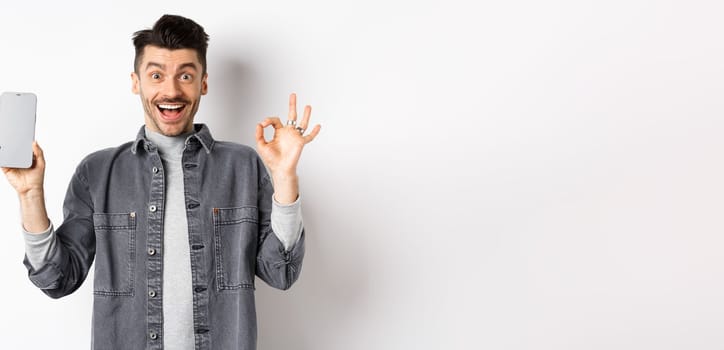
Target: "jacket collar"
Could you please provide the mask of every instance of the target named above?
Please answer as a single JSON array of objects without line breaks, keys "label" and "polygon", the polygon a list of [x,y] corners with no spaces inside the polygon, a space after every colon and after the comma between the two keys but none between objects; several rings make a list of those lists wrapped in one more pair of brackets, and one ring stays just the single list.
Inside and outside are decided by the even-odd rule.
[{"label": "jacket collar", "polygon": [[[212,136],[208,127],[204,124],[194,124],[194,130],[196,131],[185,140],[187,145],[195,143],[199,143],[203,147],[207,154],[209,154],[213,148],[215,141]],[[155,146],[146,138],[145,131],[145,126],[141,126],[135,141],[132,145],[131,150],[132,154],[136,154],[138,149],[139,145],[143,146],[148,150],[155,149]]]}]

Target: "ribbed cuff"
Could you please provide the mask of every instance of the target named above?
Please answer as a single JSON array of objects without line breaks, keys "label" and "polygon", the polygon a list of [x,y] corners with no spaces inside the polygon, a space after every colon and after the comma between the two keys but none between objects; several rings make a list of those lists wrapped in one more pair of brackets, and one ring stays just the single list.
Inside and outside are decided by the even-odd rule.
[{"label": "ribbed cuff", "polygon": [[285,249],[288,251],[297,243],[302,234],[303,228],[300,197],[298,197],[295,202],[288,204],[280,204],[274,198],[273,201],[271,215],[271,227],[277,237],[282,243]]},{"label": "ribbed cuff", "polygon": [[56,236],[51,222],[47,230],[41,233],[33,233],[27,232],[23,227],[22,229],[25,245],[26,256],[32,267],[36,270],[38,270],[43,267],[47,259],[55,248],[56,240]]}]

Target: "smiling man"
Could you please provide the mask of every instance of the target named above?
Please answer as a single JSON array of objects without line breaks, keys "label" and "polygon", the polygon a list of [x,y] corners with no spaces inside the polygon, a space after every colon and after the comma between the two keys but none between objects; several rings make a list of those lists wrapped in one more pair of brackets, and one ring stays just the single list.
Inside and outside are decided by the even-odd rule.
[{"label": "smiling man", "polygon": [[145,114],[145,124],[154,131],[167,136],[175,136],[193,129],[193,118],[198,109],[201,95],[207,94],[207,86],[205,66],[198,57],[197,50],[184,48],[170,49],[153,45],[152,37],[148,37],[143,30],[137,34],[135,39],[137,51],[136,70],[131,74],[133,83],[133,93],[140,94]]},{"label": "smiling man", "polygon": [[[318,124],[305,136],[312,109],[306,105],[302,119],[297,124],[296,95],[290,95],[288,120],[284,125],[279,118],[267,118],[255,128],[259,155],[247,146],[215,140],[206,125],[193,123],[202,96],[207,93],[206,53],[208,36],[200,25],[185,17],[165,15],[151,29],[138,31],[133,39],[136,52],[131,90],[141,97],[145,123],[133,141],[88,155],[76,169],[64,201],[64,221],[56,230],[47,217],[43,188],[45,161],[41,148],[34,143],[34,163],[30,169],[2,169],[19,195],[26,248],[26,263],[31,281],[50,297],[57,298],[73,293],[83,282],[95,260],[92,349],[256,349],[255,275],[275,288],[288,289],[299,277],[304,251],[304,237],[296,169],[303,147],[321,131]],[[274,127],[273,140],[264,139],[263,128]]]}]

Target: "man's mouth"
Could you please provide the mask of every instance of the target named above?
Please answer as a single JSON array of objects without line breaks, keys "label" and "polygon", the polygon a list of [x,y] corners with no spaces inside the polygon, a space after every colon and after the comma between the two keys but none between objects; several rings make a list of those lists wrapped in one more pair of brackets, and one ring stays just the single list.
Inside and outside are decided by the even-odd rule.
[{"label": "man's mouth", "polygon": [[167,104],[157,104],[157,107],[162,117],[167,120],[172,121],[180,118],[185,107],[185,104],[165,103]]}]

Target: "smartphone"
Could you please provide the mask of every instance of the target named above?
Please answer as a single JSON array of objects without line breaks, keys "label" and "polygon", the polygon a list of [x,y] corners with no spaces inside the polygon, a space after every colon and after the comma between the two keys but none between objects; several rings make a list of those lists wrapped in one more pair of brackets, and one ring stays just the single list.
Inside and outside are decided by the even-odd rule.
[{"label": "smartphone", "polygon": [[32,144],[34,140],[36,115],[37,98],[35,94],[26,92],[5,92],[0,95],[0,166],[12,168],[31,168],[33,159]]}]

